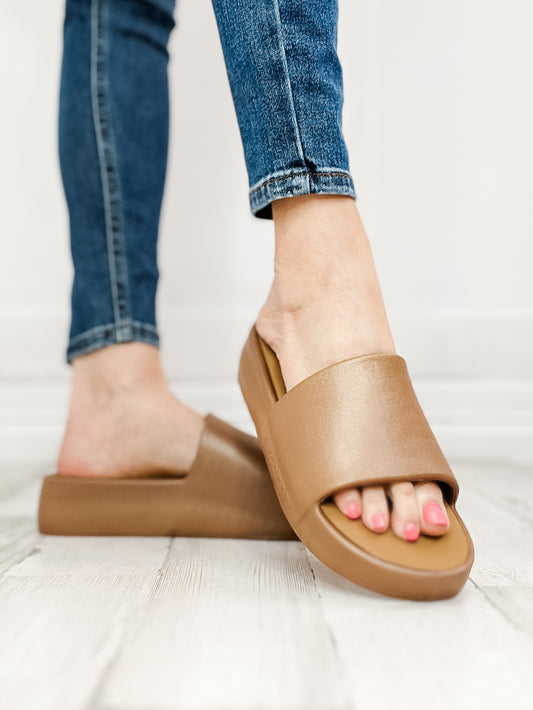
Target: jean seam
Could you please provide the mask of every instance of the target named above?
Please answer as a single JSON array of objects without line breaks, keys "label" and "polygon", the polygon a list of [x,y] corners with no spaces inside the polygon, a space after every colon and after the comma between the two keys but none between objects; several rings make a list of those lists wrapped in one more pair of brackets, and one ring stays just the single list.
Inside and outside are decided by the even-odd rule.
[{"label": "jean seam", "polygon": [[249,191],[249,201],[252,214],[257,217],[267,219],[273,219],[272,202],[283,197],[307,194],[330,194],[347,195],[357,199],[357,195],[351,173],[341,168],[333,168],[329,170],[305,171],[292,170],[279,174],[275,173],[265,177],[261,183]]},{"label": "jean seam", "polygon": [[321,170],[298,170],[287,172],[277,176],[273,176],[262,180],[250,189],[249,193],[251,197],[257,192],[261,190],[268,185],[274,182],[294,178],[292,177],[309,176],[344,177],[350,177],[350,172],[336,169],[336,170],[323,169]]},{"label": "jean seam", "polygon": [[123,321],[129,319],[129,289],[127,269],[125,262],[125,242],[123,228],[122,203],[117,166],[116,153],[110,120],[109,101],[109,89],[104,63],[106,59],[106,41],[104,13],[108,12],[108,0],[91,0],[91,90],[93,118],[100,169],[102,192],[104,205],[108,263],[113,310],[117,331],[117,338],[121,339],[121,326]]},{"label": "jean seam", "polygon": [[306,165],[306,163],[300,129],[297,117],[292,86],[288,66],[285,48],[283,40],[281,20],[278,0],[274,0],[274,8],[277,26],[277,32],[281,56],[287,89],[292,121],[295,129],[296,141],[298,152],[303,164]]},{"label": "jean seam", "polygon": [[145,342],[159,347],[159,334],[152,324],[132,320],[123,322],[120,327],[114,322],[94,327],[75,336],[70,338],[66,355],[67,363],[70,364],[73,358],[116,343],[133,342]]},{"label": "jean seam", "polygon": [[114,322],[99,325],[84,331],[74,336],[69,339],[69,345],[74,345],[83,339],[98,335],[103,332],[114,330],[118,331],[120,328],[124,329],[128,327],[135,329],[145,330],[157,335],[157,328],[150,324],[134,320],[130,320],[126,322],[124,320],[119,326]]}]

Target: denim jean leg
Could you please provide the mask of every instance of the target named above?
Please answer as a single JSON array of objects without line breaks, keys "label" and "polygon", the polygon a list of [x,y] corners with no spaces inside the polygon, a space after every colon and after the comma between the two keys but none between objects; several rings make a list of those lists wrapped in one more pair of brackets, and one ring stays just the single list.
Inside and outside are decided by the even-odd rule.
[{"label": "denim jean leg", "polygon": [[272,200],[289,196],[313,193],[344,194],[357,199],[342,128],[343,84],[342,70],[337,53],[338,0],[212,0],[225,60],[228,77],[240,130],[249,182],[249,200],[252,213],[259,218],[272,219]]},{"label": "denim jean leg", "polygon": [[155,303],[158,278],[157,240],[167,161],[169,116],[167,67],[168,63],[167,42],[174,25],[174,0],[67,0],[64,21],[58,132],[60,165],[70,221],[70,240],[74,271],[71,299],[71,323],[66,359],[70,363],[75,357],[114,343],[140,341],[159,346],[155,312]]}]

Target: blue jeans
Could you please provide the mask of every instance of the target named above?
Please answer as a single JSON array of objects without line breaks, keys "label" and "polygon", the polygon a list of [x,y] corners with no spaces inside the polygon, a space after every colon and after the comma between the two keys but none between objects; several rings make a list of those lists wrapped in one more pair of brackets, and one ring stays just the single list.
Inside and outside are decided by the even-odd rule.
[{"label": "blue jeans", "polygon": [[[159,346],[155,307],[158,272],[156,253],[159,220],[166,173],[169,121],[167,66],[169,37],[174,25],[174,0],[66,0],[59,108],[59,160],[69,215],[74,277],[71,299],[72,315],[66,359],[68,363],[78,356],[114,343],[140,341]],[[315,193],[356,195],[342,131],[343,81],[337,50],[337,0],[212,0],[242,141],[249,184],[249,203],[253,216],[272,220],[271,201],[288,196]]]}]

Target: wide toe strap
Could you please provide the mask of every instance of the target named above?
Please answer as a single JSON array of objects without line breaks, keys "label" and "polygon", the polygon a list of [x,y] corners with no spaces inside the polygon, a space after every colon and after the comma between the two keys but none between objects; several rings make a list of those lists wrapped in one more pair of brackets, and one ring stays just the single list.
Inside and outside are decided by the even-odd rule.
[{"label": "wide toe strap", "polygon": [[405,361],[400,355],[372,354],[346,360],[327,367],[305,379],[285,394],[270,408],[263,425],[262,438],[273,462],[273,476],[279,479],[278,494],[282,491],[284,505],[291,508],[298,519],[338,490],[352,486],[383,484],[403,480],[434,480],[441,484],[446,501],[454,503],[459,491],[458,484],[436,440],[414,392]]}]

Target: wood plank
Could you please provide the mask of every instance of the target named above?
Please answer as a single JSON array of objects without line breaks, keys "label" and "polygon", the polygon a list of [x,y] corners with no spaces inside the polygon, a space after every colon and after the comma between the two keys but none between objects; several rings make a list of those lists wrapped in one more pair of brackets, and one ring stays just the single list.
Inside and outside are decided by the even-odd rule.
[{"label": "wood plank", "polygon": [[81,710],[87,707],[105,669],[114,659],[130,617],[147,598],[153,583],[152,577],[125,575],[95,575],[89,576],[58,575],[36,576],[7,576],[0,584],[0,635],[2,642],[0,649],[0,694],[2,707],[12,710],[55,710],[62,708]]},{"label": "wood plank", "polygon": [[531,482],[526,468],[461,464],[454,466],[461,488],[458,508],[474,539],[477,554],[470,581],[456,598],[439,602],[417,603],[383,597],[353,585],[328,570],[296,543],[150,538],[96,538],[38,536],[35,515],[41,480],[34,479],[10,492],[0,503],[0,630],[0,705],[11,710],[46,710],[63,706],[71,710],[256,710],[334,710],[338,708],[426,710],[429,697],[433,709],[473,706],[491,710],[506,702],[513,687],[513,708],[528,708],[531,695],[530,669],[533,665],[533,561],[529,552],[533,541],[529,513]]},{"label": "wood plank", "polygon": [[33,576],[41,578],[49,576],[55,577],[65,575],[90,579],[94,577],[128,575],[132,576],[151,575],[160,569],[168,551],[170,539],[163,537],[123,537],[119,536],[99,537],[41,535],[34,554],[9,570],[9,576]]},{"label": "wood plank", "polygon": [[342,667],[345,690],[353,706],[360,710],[382,710],[389,707],[399,710],[448,710],[452,708],[482,707],[486,710],[498,710],[508,704],[511,691],[513,708],[525,709],[531,706],[531,669],[533,665],[533,641],[499,613],[480,590],[469,581],[461,593],[452,599],[433,602],[414,602],[389,598],[369,592],[340,578],[311,556],[311,562],[315,575],[325,617],[336,646]]},{"label": "wood plank", "polygon": [[[469,478],[465,475],[457,505],[458,511],[469,530],[474,543],[475,559],[471,574],[472,579],[481,587],[501,586],[506,587],[524,587],[533,588],[533,557],[530,552],[533,547],[533,525],[521,516],[516,515],[499,501],[497,502],[486,494],[486,489],[470,489]],[[509,476],[509,484],[513,479]]]},{"label": "wood plank", "polygon": [[342,693],[335,652],[323,618],[314,580],[303,546],[299,543],[223,540],[174,539],[162,575],[154,588],[148,611],[136,628],[132,628],[105,684],[96,707],[107,710],[159,709],[188,710],[282,710],[333,710],[346,707],[346,699]]},{"label": "wood plank", "polygon": [[519,631],[523,631],[533,639],[533,557],[530,552],[533,547],[533,513],[529,514],[533,493],[533,482],[526,469],[515,467],[481,465],[475,467],[469,466],[463,477],[464,483],[461,494],[464,499],[461,509],[474,541],[476,557],[470,578],[476,583],[492,605]]},{"label": "wood plank", "polygon": [[40,537],[33,520],[28,518],[6,518],[2,517],[0,520],[0,576],[12,567],[21,562],[34,551],[39,541]]},{"label": "wood plank", "polygon": [[9,570],[0,583],[0,705],[11,710],[55,710],[59,707],[75,710],[85,710],[92,706],[92,696],[97,691],[103,674],[116,655],[126,628],[147,603],[168,549],[168,538],[77,538],[42,536],[36,552]]},{"label": "wood plank", "polygon": [[533,589],[529,588],[487,587],[483,587],[482,590],[485,595],[507,620],[511,622],[518,630],[526,634],[533,640]]}]

